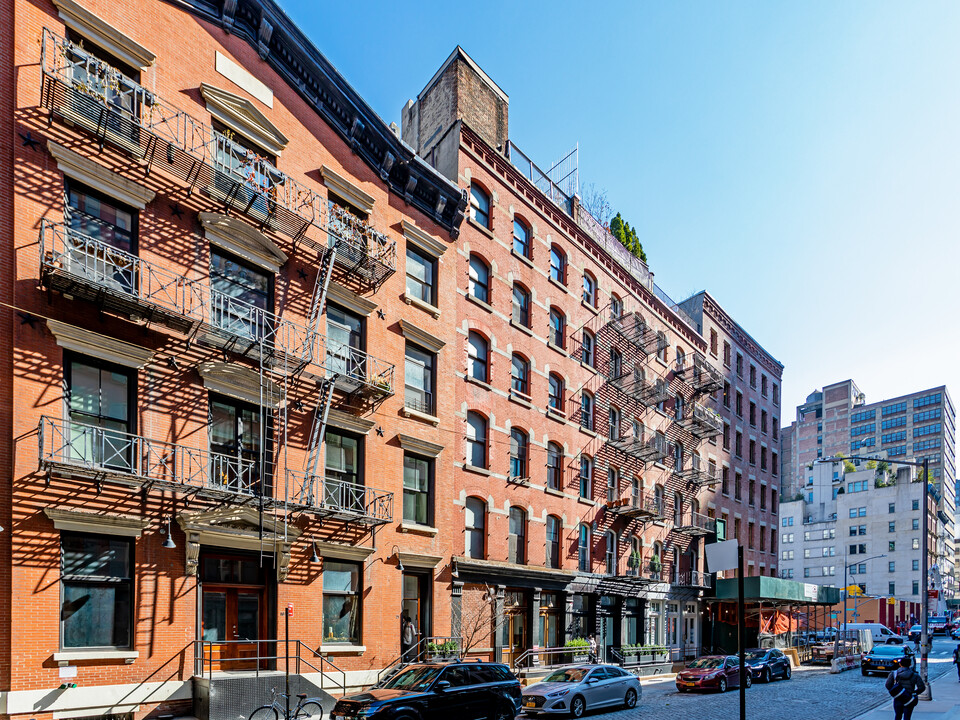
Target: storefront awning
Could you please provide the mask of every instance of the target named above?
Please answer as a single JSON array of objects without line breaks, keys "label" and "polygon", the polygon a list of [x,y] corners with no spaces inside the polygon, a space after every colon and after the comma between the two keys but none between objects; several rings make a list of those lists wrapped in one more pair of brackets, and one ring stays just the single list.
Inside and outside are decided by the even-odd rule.
[{"label": "storefront awning", "polygon": [[[834,605],[840,602],[840,589],[766,576],[752,576],[744,578],[744,598],[746,602],[761,602],[773,604],[805,604]],[[721,579],[716,582],[715,596],[707,600],[726,601],[734,601],[738,599],[737,579]]]},{"label": "storefront awning", "polygon": [[474,582],[509,585],[515,587],[539,587],[545,590],[563,591],[574,577],[573,573],[561,570],[514,564],[500,561],[482,560],[454,556],[452,560],[461,581],[469,583]]}]

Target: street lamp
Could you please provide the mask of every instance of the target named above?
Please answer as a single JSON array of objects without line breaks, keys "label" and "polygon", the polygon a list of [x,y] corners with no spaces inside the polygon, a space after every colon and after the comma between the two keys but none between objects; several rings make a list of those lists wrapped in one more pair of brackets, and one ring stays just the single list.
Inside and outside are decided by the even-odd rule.
[{"label": "street lamp", "polygon": [[[884,462],[889,464],[921,467],[923,475],[922,484],[922,503],[921,578],[920,584],[922,592],[920,660],[920,673],[926,689],[919,695],[919,699],[926,700],[933,700],[927,671],[928,667],[929,641],[928,626],[929,606],[927,594],[928,556],[928,513],[929,485],[928,462],[926,458],[920,462],[905,460],[892,460],[887,458],[859,456],[850,456],[825,458],[816,460],[817,463],[837,463],[848,460]],[[845,613],[846,611],[846,591],[845,593]]]}]

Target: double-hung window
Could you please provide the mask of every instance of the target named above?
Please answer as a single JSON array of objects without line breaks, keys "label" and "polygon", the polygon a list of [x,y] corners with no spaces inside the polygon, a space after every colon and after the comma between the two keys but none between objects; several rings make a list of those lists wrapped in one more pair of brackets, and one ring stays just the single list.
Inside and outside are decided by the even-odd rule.
[{"label": "double-hung window", "polygon": [[414,298],[432,306],[437,306],[436,291],[436,260],[414,247],[408,246],[406,250],[406,292]]},{"label": "double-hung window", "polygon": [[360,588],[361,566],[358,564],[329,559],[324,559],[322,575],[322,636],[324,644],[344,644],[357,645],[361,644],[361,601]]},{"label": "double-hung window", "polygon": [[427,414],[434,415],[436,411],[434,402],[435,354],[427,351],[408,342],[405,351],[405,388],[404,403],[406,408]]},{"label": "double-hung window", "polygon": [[433,460],[408,453],[404,453],[403,483],[403,520],[409,522],[428,526],[432,524],[432,492]]},{"label": "double-hung window", "polygon": [[243,337],[257,340],[270,336],[273,331],[273,275],[218,248],[210,247],[210,300],[212,321],[219,328]]},{"label": "double-hung window", "polygon": [[107,364],[95,359],[67,354],[65,360],[66,402],[70,423],[68,452],[71,458],[93,465],[129,471],[134,460],[132,450],[133,440],[128,433],[133,432],[135,400],[135,386],[133,372],[127,369]]}]

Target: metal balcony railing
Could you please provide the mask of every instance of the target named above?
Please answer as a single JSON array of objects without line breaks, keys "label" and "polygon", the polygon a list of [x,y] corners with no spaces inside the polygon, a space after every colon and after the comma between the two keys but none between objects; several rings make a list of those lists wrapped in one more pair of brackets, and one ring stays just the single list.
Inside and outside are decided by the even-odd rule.
[{"label": "metal balcony railing", "polygon": [[723,377],[719,370],[712,365],[703,355],[695,354],[692,363],[687,363],[682,371],[678,370],[678,373],[695,392],[702,393],[710,393],[715,392],[723,388]]},{"label": "metal balcony railing", "polygon": [[288,486],[291,491],[290,501],[293,506],[324,516],[371,525],[377,525],[391,522],[393,514],[393,493],[368,487],[336,478],[309,475],[302,472],[287,470]]},{"label": "metal balcony railing", "polygon": [[699,571],[685,571],[678,573],[677,580],[674,584],[679,587],[710,588],[710,578],[709,574]]},{"label": "metal balcony railing", "polygon": [[657,334],[638,313],[628,312],[617,318],[610,318],[606,325],[606,333],[601,333],[601,339],[608,332],[611,336],[610,341],[627,343],[644,356],[656,350],[658,339]]},{"label": "metal balcony railing", "polygon": [[607,511],[627,518],[651,521],[658,521],[665,518],[663,498],[657,496],[640,494],[632,494],[618,502],[608,503],[606,507]]},{"label": "metal balcony railing", "polygon": [[716,531],[716,520],[701,513],[688,511],[675,518],[674,527],[675,531],[691,535],[710,535]]},{"label": "metal balcony railing", "polygon": [[704,466],[694,455],[689,466],[680,470],[678,474],[685,480],[690,483],[699,487],[713,486],[720,483],[722,478],[716,467]]},{"label": "metal balcony railing", "polygon": [[271,163],[143,87],[84,50],[44,28],[41,52],[43,79],[41,103],[53,113],[95,135],[101,146],[106,142],[144,161],[150,169],[156,166],[187,184],[191,190],[196,188],[243,213],[261,225],[307,243],[318,249],[326,247],[305,235],[311,225],[341,240],[342,265],[378,283],[396,271],[396,243],[361,219],[345,217],[348,213],[330,210],[327,199],[278,170]]},{"label": "metal balcony railing", "polygon": [[697,403],[692,405],[690,410],[683,416],[676,420],[677,424],[689,431],[694,436],[701,439],[718,436],[723,433],[723,421],[717,412]]},{"label": "metal balcony railing", "polygon": [[429,415],[435,415],[435,406],[433,394],[418,387],[407,385],[405,387],[404,404],[405,408]]}]

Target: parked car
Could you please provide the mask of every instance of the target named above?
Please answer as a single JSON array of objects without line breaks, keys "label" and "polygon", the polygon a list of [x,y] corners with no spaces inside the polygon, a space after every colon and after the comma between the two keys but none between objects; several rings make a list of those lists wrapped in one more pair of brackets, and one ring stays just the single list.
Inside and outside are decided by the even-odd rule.
[{"label": "parked car", "polygon": [[[960,625],[953,627],[950,634],[952,638],[956,640],[960,640]],[[919,636],[919,630],[918,632],[918,638]]]},{"label": "parked car", "polygon": [[876,673],[886,674],[896,669],[899,665],[899,660],[903,657],[908,657],[913,664],[915,661],[913,649],[908,645],[879,645],[861,656],[861,669],[862,675],[866,676]]},{"label": "parked car", "polygon": [[329,720],[351,720],[373,716],[380,720],[425,720],[450,717],[459,720],[513,720],[520,709],[521,684],[505,664],[470,662],[448,663],[426,663],[411,665],[403,669],[380,686],[361,693],[346,696],[336,702]]},{"label": "parked car", "polygon": [[620,667],[611,665],[579,665],[566,667],[555,671],[539,682],[525,688],[522,695],[521,710],[525,715],[537,715],[541,713],[568,713],[575,718],[581,718],[586,711],[604,707],[621,706],[631,709],[636,706],[642,692],[638,678]]},{"label": "parked car", "polygon": [[922,627],[919,623],[911,626],[908,632],[908,639],[911,641],[917,642],[920,640],[922,632]]},{"label": "parked car", "polygon": [[[704,656],[693,661],[677,674],[675,682],[679,692],[698,689],[715,689],[720,692],[725,692],[728,688],[739,687],[741,673],[738,656]],[[748,669],[743,675],[745,687],[749,688],[752,683],[751,673]]]},{"label": "parked car", "polygon": [[871,634],[874,645],[883,644],[901,644],[905,641],[903,637],[890,631],[886,626],[880,623],[847,623],[840,626],[841,632],[863,630],[867,631]]},{"label": "parked car", "polygon": [[745,660],[751,672],[753,679],[768,682],[775,678],[790,679],[792,670],[789,658],[781,650],[774,648],[767,649],[752,649],[746,651]]}]

